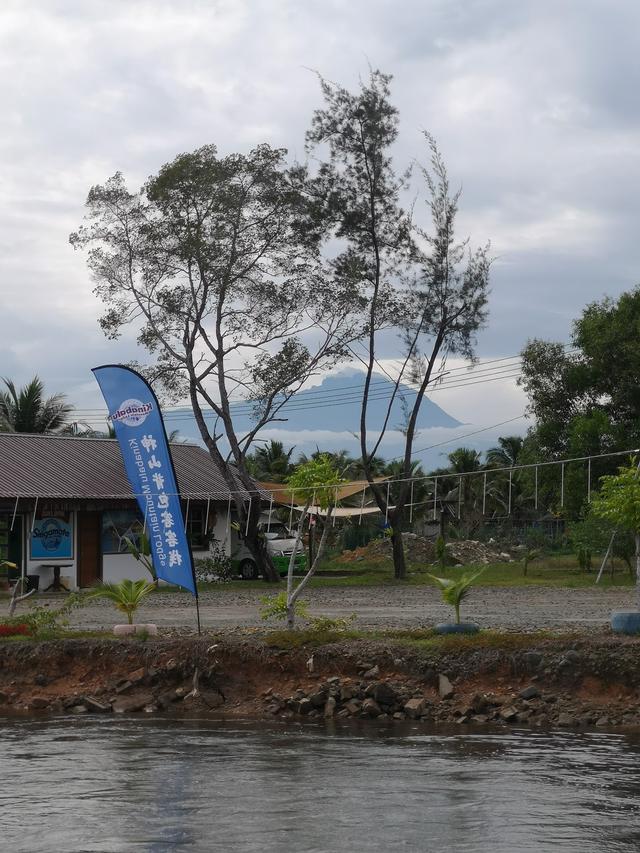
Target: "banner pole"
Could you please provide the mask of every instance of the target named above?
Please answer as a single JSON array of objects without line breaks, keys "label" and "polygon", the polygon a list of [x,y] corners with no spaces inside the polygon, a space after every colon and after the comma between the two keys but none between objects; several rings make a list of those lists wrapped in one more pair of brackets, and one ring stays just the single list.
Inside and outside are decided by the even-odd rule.
[{"label": "banner pole", "polygon": [[201,633],[200,611],[199,609],[199,595],[196,587],[195,603],[196,605],[197,627],[198,634],[200,637]]}]

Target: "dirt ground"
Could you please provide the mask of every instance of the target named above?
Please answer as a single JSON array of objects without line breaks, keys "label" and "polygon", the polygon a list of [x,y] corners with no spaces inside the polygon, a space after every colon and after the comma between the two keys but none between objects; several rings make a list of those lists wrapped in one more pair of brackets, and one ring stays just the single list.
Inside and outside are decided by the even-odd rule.
[{"label": "dirt ground", "polygon": [[[634,589],[566,589],[531,587],[510,588],[475,587],[462,607],[463,619],[477,622],[481,627],[525,631],[581,628],[606,629],[612,610],[636,609]],[[328,588],[310,590],[307,597],[312,615],[346,617],[356,613],[355,627],[365,628],[394,627],[426,627],[451,618],[451,609],[442,604],[437,590],[431,586],[413,587]],[[222,589],[202,594],[200,601],[201,624],[206,628],[232,628],[264,625],[259,613],[260,599],[271,589]],[[155,596],[139,610],[136,618],[138,622],[155,622],[159,627],[193,629],[197,623],[192,596],[180,593],[164,593]],[[109,603],[96,601],[73,613],[71,626],[80,629],[107,629],[123,619]],[[55,606],[55,599],[38,598],[38,602],[49,601]]]}]

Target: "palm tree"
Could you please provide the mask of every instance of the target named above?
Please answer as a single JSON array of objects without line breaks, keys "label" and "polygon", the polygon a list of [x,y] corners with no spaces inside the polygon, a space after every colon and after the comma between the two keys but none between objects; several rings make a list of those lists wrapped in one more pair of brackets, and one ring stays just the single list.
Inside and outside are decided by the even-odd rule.
[{"label": "palm tree", "polygon": [[315,451],[309,456],[303,453],[298,457],[297,465],[306,464],[311,461],[317,461],[323,459],[329,459],[334,467],[343,479],[356,479],[358,475],[358,469],[359,461],[353,458],[348,450],[344,449],[336,451],[323,451],[317,446]]},{"label": "palm tree", "polygon": [[508,472],[490,475],[491,479],[487,486],[487,496],[499,513],[508,514],[520,511],[527,498],[523,491],[522,471],[511,471],[517,464],[523,448],[524,438],[519,436],[508,436],[497,439],[499,446],[491,448],[486,452],[486,468],[506,468]]},{"label": "palm tree", "polygon": [[[421,464],[418,460],[412,460],[410,467],[410,476],[413,481],[413,488],[409,493],[405,515],[405,522],[408,521],[410,515],[415,516],[417,510],[410,511],[409,507],[410,503],[418,507],[420,512],[424,515],[426,503],[433,491],[433,482],[429,482],[425,477]],[[387,463],[384,469],[384,474],[392,479],[389,485],[389,495],[391,505],[395,505],[399,486],[399,480],[404,479],[404,461],[397,460]]]},{"label": "palm tree", "polygon": [[73,408],[67,402],[64,394],[57,394],[45,399],[44,394],[44,385],[36,375],[29,383],[19,390],[10,379],[2,379],[8,391],[0,391],[0,431],[38,434],[56,432],[63,429]]},{"label": "palm tree", "polygon": [[499,446],[491,448],[486,451],[486,462],[489,467],[499,467],[510,468],[516,465],[523,446],[524,438],[520,436],[498,437]]},{"label": "palm tree", "polygon": [[284,482],[295,467],[291,464],[291,457],[295,447],[285,451],[283,442],[271,440],[268,444],[257,448],[253,454],[247,459],[250,472],[256,479],[269,482]]},{"label": "palm tree", "polygon": [[[464,508],[467,517],[471,509],[477,509],[480,481],[480,477],[455,477],[455,488],[447,496],[449,500],[455,497],[460,508]],[[460,447],[448,454],[449,466],[448,471],[458,474],[472,473],[482,469],[480,452],[471,448]]]},{"label": "palm tree", "polygon": [[129,624],[133,624],[133,616],[144,598],[156,589],[156,584],[143,579],[135,581],[126,579],[117,583],[105,584],[98,587],[89,593],[89,598],[104,598],[112,602],[118,610],[126,614]]}]

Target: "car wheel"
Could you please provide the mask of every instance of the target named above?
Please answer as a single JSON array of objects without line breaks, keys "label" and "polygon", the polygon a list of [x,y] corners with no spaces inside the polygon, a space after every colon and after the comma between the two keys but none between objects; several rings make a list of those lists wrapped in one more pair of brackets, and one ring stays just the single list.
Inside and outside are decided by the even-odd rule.
[{"label": "car wheel", "polygon": [[253,560],[245,559],[240,564],[239,568],[240,574],[243,580],[252,580],[257,579],[258,575],[257,571],[257,567]]}]

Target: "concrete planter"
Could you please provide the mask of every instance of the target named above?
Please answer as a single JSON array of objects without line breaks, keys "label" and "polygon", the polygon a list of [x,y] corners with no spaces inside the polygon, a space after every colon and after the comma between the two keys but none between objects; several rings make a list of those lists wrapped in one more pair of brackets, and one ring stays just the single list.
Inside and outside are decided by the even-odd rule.
[{"label": "concrete planter", "polygon": [[627,634],[640,634],[640,611],[613,611],[611,615],[611,627],[614,633]]},{"label": "concrete planter", "polygon": [[474,623],[463,623],[440,623],[436,625],[434,629],[437,634],[474,634],[479,632],[479,626]]},{"label": "concrete planter", "polygon": [[134,635],[138,633],[146,633],[154,636],[158,634],[158,629],[156,624],[150,623],[145,623],[141,624],[125,624],[115,625],[113,629],[114,636],[127,636]]}]

